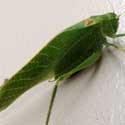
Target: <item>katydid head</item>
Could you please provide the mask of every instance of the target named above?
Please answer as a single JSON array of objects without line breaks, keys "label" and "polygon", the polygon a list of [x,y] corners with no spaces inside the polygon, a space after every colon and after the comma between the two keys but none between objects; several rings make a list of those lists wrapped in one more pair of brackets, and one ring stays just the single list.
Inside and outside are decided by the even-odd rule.
[{"label": "katydid head", "polygon": [[102,24],[101,27],[102,25],[102,30],[105,35],[111,37],[117,36],[116,35],[116,34],[119,24],[119,19],[122,14],[118,15],[116,14],[115,9],[111,1],[112,0],[107,0],[112,10],[112,12],[108,13],[105,14],[101,16],[102,20]]},{"label": "katydid head", "polygon": [[99,24],[101,28],[103,34],[106,36],[112,37],[115,33],[116,34],[118,28],[119,20],[119,16],[113,12],[109,12],[111,13],[107,13],[102,15],[95,16],[91,16],[90,18],[95,20],[95,22]]},{"label": "katydid head", "polygon": [[118,28],[119,22],[119,16],[113,12],[112,13],[108,13],[101,16],[100,17],[102,21],[101,22],[102,32],[106,35],[110,37],[111,37],[115,34],[116,34]]}]

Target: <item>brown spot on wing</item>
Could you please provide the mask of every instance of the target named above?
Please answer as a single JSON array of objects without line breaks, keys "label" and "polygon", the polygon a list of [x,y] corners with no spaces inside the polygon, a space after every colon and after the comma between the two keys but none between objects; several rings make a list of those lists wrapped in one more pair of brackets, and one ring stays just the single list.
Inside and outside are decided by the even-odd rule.
[{"label": "brown spot on wing", "polygon": [[96,23],[94,19],[89,18],[85,20],[84,19],[84,23],[87,27],[88,26],[92,25]]}]

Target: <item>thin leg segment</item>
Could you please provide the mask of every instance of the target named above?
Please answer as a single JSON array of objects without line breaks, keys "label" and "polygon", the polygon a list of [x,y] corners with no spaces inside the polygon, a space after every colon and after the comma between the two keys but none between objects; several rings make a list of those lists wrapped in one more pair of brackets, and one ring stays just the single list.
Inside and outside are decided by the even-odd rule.
[{"label": "thin leg segment", "polygon": [[59,81],[57,81],[55,85],[53,90],[51,99],[48,111],[46,121],[46,125],[49,125],[49,122],[52,110],[55,99],[56,96],[59,83]]},{"label": "thin leg segment", "polygon": [[117,49],[121,51],[125,51],[125,48],[117,45],[115,44],[110,43],[106,43],[107,48],[109,46],[115,47]]},{"label": "thin leg segment", "polygon": [[113,35],[113,38],[121,37],[125,37],[125,33],[121,34],[119,34]]}]

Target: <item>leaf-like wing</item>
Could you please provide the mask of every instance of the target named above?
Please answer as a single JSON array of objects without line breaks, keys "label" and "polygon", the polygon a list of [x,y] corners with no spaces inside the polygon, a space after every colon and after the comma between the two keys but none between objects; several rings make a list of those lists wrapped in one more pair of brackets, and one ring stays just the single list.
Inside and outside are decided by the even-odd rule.
[{"label": "leaf-like wing", "polygon": [[[86,54],[86,48],[90,43],[91,47],[91,48],[95,48],[97,43],[92,45],[92,40],[86,41],[88,37],[92,36],[91,35],[95,37],[96,36],[91,34],[98,31],[98,27],[96,25],[92,27],[85,27],[83,22],[81,22],[65,30],[54,38],[32,59],[20,70],[5,83],[7,84],[2,85],[0,89],[0,110],[4,109],[10,105],[14,100],[32,87],[43,81],[53,77],[56,77],[56,75],[62,73],[64,74],[66,72],[60,67],[67,66],[71,60],[68,60],[70,59],[77,56],[79,58],[73,58],[74,62],[71,68],[66,71],[68,71],[72,70],[72,69],[80,64],[84,56],[84,59],[88,57],[93,49],[89,51],[88,50]],[[77,52],[78,56],[73,54],[75,53],[73,52]],[[85,54],[82,54],[82,51],[85,52]],[[98,36],[98,32],[96,35]],[[71,57],[68,59],[67,57]],[[82,43],[83,40],[83,45]],[[99,46],[101,45],[100,43]],[[80,51],[77,50],[79,49]],[[80,60],[78,59],[81,58]]]}]

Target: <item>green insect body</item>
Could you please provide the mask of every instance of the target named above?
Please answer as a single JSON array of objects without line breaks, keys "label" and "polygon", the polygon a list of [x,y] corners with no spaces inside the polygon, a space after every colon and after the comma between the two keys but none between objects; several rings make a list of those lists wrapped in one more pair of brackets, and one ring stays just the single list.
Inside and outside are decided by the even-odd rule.
[{"label": "green insect body", "polygon": [[117,30],[118,28],[119,20],[119,16],[118,16],[114,13],[107,13],[107,14],[96,16],[91,16],[91,17],[72,26],[66,29],[54,38],[32,59],[20,70],[0,87],[0,110],[2,110],[6,108],[13,102],[21,95],[26,91],[28,90],[39,83],[46,80],[53,78],[57,81],[54,88],[50,105],[47,117],[46,124],[47,125],[48,125],[51,112],[53,104],[57,90],[58,84],[60,81],[69,77],[75,73],[83,69],[87,68],[93,64],[99,59],[102,54],[102,49],[105,47],[110,46],[110,45],[115,47],[118,48],[115,44],[110,44],[107,40],[107,36],[112,38],[116,37],[125,36],[125,34],[120,34],[116,35]]}]

